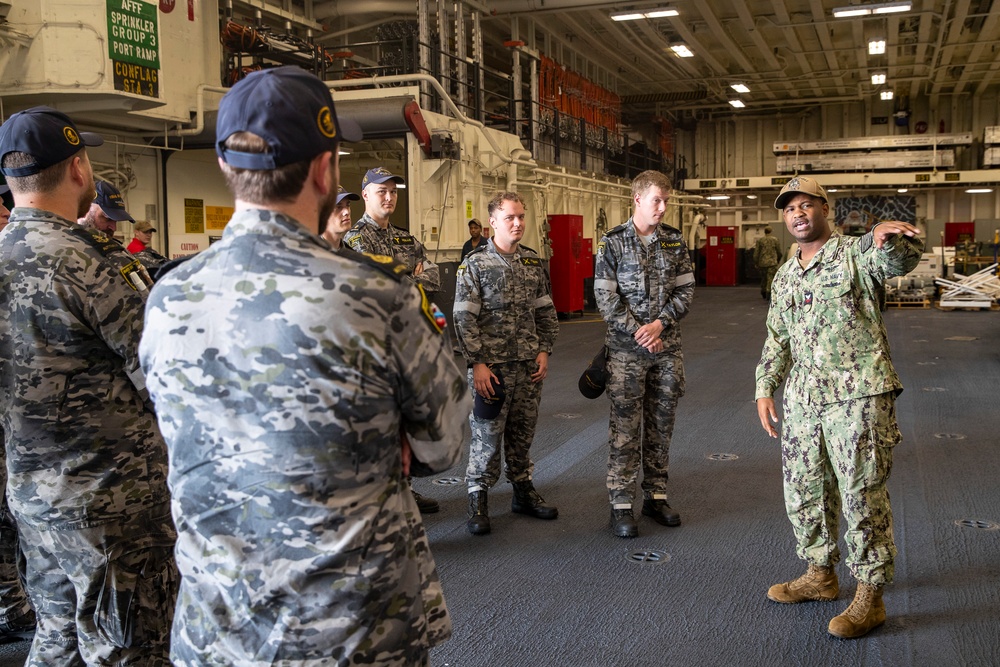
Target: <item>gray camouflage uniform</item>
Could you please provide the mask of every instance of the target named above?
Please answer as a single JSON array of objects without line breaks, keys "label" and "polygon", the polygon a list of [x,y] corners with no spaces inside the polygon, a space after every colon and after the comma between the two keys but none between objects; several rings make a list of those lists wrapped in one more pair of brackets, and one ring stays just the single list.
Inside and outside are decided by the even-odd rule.
[{"label": "gray camouflage uniform", "polygon": [[895,550],[892,534],[892,516],[886,484],[891,468],[893,448],[901,439],[895,416],[895,397],[903,388],[890,360],[888,341],[879,306],[880,290],[887,279],[906,274],[918,264],[923,243],[900,234],[890,237],[881,251],[874,247],[871,232],[860,238],[832,235],[804,270],[794,256],[779,269],[772,285],[772,299],[767,321],[768,333],[756,372],[756,398],[770,398],[787,376],[783,406],[782,443],[786,510],[796,536],[798,556],[814,565],[832,565],[838,563],[838,515],[843,506],[850,569],[858,581],[878,586],[892,581]]},{"label": "gray camouflage uniform", "polygon": [[[610,502],[617,508],[631,509],[640,462],[643,470],[642,491],[646,499],[666,499],[669,453],[677,401],[684,394],[685,383],[679,322],[687,313],[693,298],[695,281],[690,255],[679,230],[664,224],[658,224],[648,246],[644,245],[631,219],[606,233],[599,243],[595,265],[594,291],[598,306],[607,324],[608,374],[607,392],[611,402],[609,425],[609,457],[607,481]],[[657,319],[664,323],[662,352],[652,354],[636,342],[634,335],[640,327]]]},{"label": "gray camouflage uniform", "polygon": [[0,242],[0,311],[8,315],[0,321],[0,414],[6,438],[8,498],[19,527],[27,564],[26,587],[38,617],[38,626],[27,664],[31,667],[90,664],[168,665],[169,630],[177,579],[172,553],[175,535],[169,515],[166,450],[145,391],[136,351],[143,324],[143,296],[129,284],[138,265],[117,243],[103,244],[74,222],[38,209],[15,208]]},{"label": "gray camouflage uniform", "polygon": [[388,259],[340,255],[294,220],[265,209],[237,210],[219,242],[161,277],[151,292],[140,353],[170,453],[170,487],[178,531],[177,560],[182,577],[171,655],[176,665],[425,665],[429,649],[450,637],[451,625],[421,517],[401,471],[401,430],[407,434],[415,457],[433,472],[449,468],[457,459],[466,434],[462,424],[471,406],[459,371],[421,291],[401,279],[402,266]]},{"label": "gray camouflage uniform", "polygon": [[474,395],[472,364],[484,362],[503,375],[505,396],[501,411],[495,419],[489,420],[470,415],[472,434],[466,480],[470,491],[487,490],[499,481],[501,440],[503,445],[507,479],[513,483],[532,480],[533,468],[529,452],[534,435],[543,382],[533,382],[530,375],[537,370],[536,358],[540,352],[551,353],[558,331],[558,317],[552,300],[547,272],[535,251],[520,244],[512,256],[502,256],[491,239],[468,255],[458,268],[455,302],[453,315],[460,348],[469,365],[468,376],[470,396]]},{"label": "gray camouflage uniform", "polygon": [[18,563],[22,560],[16,522],[9,510],[5,492],[7,472],[5,463],[4,438],[3,430],[0,428],[0,639],[5,633],[23,630],[25,625],[34,625],[34,613],[21,581],[21,574],[24,568]]},{"label": "gray camouflage uniform", "polygon": [[[425,247],[409,232],[390,224],[385,230],[374,220],[366,212],[344,236],[343,243],[358,252],[392,257],[407,267],[405,273],[429,292],[435,292],[441,289],[440,272],[438,266],[427,259]],[[424,270],[417,276],[411,277],[414,270],[419,263],[424,263]]]}]

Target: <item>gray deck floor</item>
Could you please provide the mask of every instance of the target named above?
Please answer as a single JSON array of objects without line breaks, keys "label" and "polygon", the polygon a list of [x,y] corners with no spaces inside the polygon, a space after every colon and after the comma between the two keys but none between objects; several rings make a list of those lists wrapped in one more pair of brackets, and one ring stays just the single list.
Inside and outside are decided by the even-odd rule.
[{"label": "gray deck floor", "polygon": [[[780,606],[764,598],[767,587],[801,572],[783,508],[778,441],[767,438],[758,424],[753,399],[753,373],[764,336],[765,305],[754,286],[732,288],[698,288],[691,315],[682,322],[688,393],[681,400],[671,453],[671,502],[683,515],[682,527],[666,528],[640,517],[640,536],[632,541],[615,538],[609,531],[605,475],[608,401],[583,399],[575,386],[579,375],[601,343],[604,326],[594,313],[562,321],[533,450],[536,484],[547,500],[561,509],[558,521],[544,522],[509,513],[511,486],[501,482],[490,496],[493,534],[477,538],[465,532],[464,464],[434,478],[416,481],[418,490],[441,500],[442,511],[425,519],[455,627],[453,639],[432,652],[434,666],[647,667],[701,665],[888,665],[1000,665],[1000,530],[956,526],[963,519],[1000,523],[1000,459],[997,455],[1000,395],[1000,312],[887,311],[894,361],[906,387],[897,404],[904,441],[896,450],[891,483],[897,546],[896,583],[885,590],[888,622],[863,640],[832,639],[825,630],[829,619],[848,605],[855,586],[843,564],[839,568],[842,592],[838,602]],[[22,664],[27,643],[0,647],[0,667]],[[657,562],[637,560],[645,551],[661,557]],[[736,455],[736,459],[716,460],[718,454]]]}]

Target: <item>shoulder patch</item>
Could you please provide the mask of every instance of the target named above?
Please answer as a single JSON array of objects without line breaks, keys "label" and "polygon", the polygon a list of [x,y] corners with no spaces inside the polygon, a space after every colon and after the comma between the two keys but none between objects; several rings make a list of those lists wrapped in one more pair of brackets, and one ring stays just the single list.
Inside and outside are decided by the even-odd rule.
[{"label": "shoulder patch", "polygon": [[443,327],[438,323],[438,319],[435,313],[435,308],[430,302],[422,286],[418,282],[416,285],[421,297],[421,311],[424,315],[424,319],[428,321],[433,331],[440,335],[443,333]]},{"label": "shoulder patch", "polygon": [[533,253],[537,255],[537,251],[530,247],[520,244],[519,247],[522,251],[523,250]]},{"label": "shoulder patch", "polygon": [[[68,232],[85,241],[102,255],[118,265],[118,270],[129,287],[135,291],[146,291],[153,285],[153,281],[145,267],[127,251],[118,241],[102,232],[85,228],[81,226],[76,226]],[[128,257],[131,261],[123,261]]]}]

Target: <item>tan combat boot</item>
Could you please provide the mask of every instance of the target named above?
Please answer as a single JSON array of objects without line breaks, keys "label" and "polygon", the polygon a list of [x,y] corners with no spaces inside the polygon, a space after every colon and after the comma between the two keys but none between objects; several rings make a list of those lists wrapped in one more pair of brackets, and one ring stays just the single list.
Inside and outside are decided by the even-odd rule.
[{"label": "tan combat boot", "polygon": [[835,636],[843,638],[857,638],[865,635],[875,628],[883,624],[886,618],[885,608],[882,597],[882,587],[859,582],[854,600],[844,612],[831,620],[828,629],[829,633]]},{"label": "tan combat boot", "polygon": [[768,598],[778,603],[796,603],[808,601],[831,601],[837,598],[839,591],[838,578],[832,566],[817,566],[809,563],[807,572],[797,579],[770,587],[767,593]]}]

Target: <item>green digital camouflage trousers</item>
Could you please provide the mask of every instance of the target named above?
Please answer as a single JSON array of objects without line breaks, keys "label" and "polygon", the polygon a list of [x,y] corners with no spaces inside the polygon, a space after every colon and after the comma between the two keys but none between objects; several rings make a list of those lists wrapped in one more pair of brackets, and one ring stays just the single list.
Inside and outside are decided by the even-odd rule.
[{"label": "green digital camouflage trousers", "polygon": [[758,268],[761,278],[760,286],[761,288],[761,292],[765,294],[770,294],[773,280],[779,267],[776,265],[769,267],[762,267]]},{"label": "green digital camouflage trousers", "polygon": [[167,502],[155,508],[137,515],[96,525],[60,526],[42,530],[21,524],[22,542],[27,562],[27,588],[37,614],[37,629],[25,667],[76,667],[80,665],[123,665],[143,667],[168,667],[171,624],[179,579],[173,554],[176,537]]},{"label": "green digital camouflage trousers", "polygon": [[[530,376],[538,367],[534,360],[493,364],[494,371],[498,368],[503,375],[505,396],[501,411],[495,419],[489,420],[470,415],[470,423],[472,434],[466,480],[471,491],[480,486],[484,491],[490,489],[499,480],[501,449],[502,444],[506,477],[511,483],[532,480],[533,466],[529,453],[535,431],[543,382],[533,383]],[[472,369],[468,370],[468,381],[474,393]]]},{"label": "green digital camouflage trousers", "polygon": [[668,475],[669,451],[678,400],[683,394],[685,384],[683,362],[680,356],[667,353],[651,354],[643,350],[634,353],[610,350],[608,356],[608,374],[607,392],[611,402],[609,425],[609,456],[607,480],[610,502],[614,505],[630,503],[635,496],[635,488],[640,464],[643,472],[642,491],[645,498],[665,498]]},{"label": "green digital camouflage trousers", "polygon": [[901,441],[895,414],[895,394],[888,393],[823,405],[800,403],[795,392],[785,389],[782,446],[786,511],[793,528],[799,557],[814,565],[833,565],[839,561],[838,520],[842,510],[846,525],[847,563],[857,581],[875,585],[890,583],[893,578],[893,562],[896,552],[893,540],[892,519],[887,483],[891,471],[893,447]]}]

